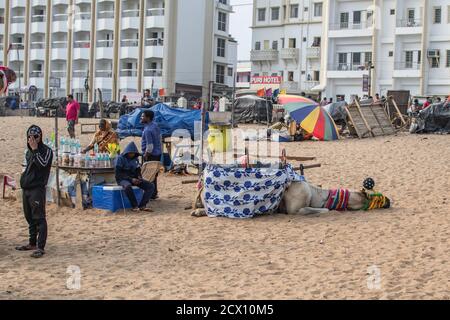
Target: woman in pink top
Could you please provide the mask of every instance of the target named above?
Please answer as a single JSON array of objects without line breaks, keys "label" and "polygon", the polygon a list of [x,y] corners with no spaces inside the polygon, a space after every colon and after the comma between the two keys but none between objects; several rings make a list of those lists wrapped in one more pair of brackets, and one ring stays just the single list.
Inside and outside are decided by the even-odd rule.
[{"label": "woman in pink top", "polygon": [[75,134],[75,126],[78,122],[78,118],[80,109],[80,106],[78,102],[74,99],[73,95],[69,94],[67,98],[68,103],[66,107],[66,118],[68,125],[68,131],[71,138],[73,139],[76,137]]}]

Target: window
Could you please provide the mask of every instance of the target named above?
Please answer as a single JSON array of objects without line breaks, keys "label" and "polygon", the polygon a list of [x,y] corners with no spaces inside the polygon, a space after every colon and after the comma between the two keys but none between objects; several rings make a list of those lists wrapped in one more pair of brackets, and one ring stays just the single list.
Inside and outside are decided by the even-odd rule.
[{"label": "window", "polygon": [[441,7],[434,7],[434,13],[433,18],[434,24],[440,24],[442,21],[442,11]]},{"label": "window", "polygon": [[320,47],[321,45],[321,37],[314,37],[314,41],[313,42],[312,47]]},{"label": "window", "polygon": [[225,39],[223,39],[219,38],[217,41],[217,56],[220,57],[225,57],[225,49],[226,43]]},{"label": "window", "polygon": [[393,57],[394,53],[393,51],[389,51],[388,55],[389,57]]},{"label": "window", "polygon": [[415,9],[411,8],[409,9],[407,9],[408,23],[414,23],[415,21]]},{"label": "window", "polygon": [[323,4],[321,3],[314,3],[314,17],[320,17],[322,16]]},{"label": "window", "polygon": [[304,7],[304,12],[308,12],[309,8],[308,7]]},{"label": "window", "polygon": [[413,51],[406,51],[405,54],[405,68],[409,69],[413,67]]},{"label": "window", "polygon": [[271,76],[274,77],[278,76],[278,73],[272,73]]},{"label": "window", "polygon": [[313,81],[320,81],[320,71],[314,71],[313,76],[314,74],[313,78]]},{"label": "window", "polygon": [[268,40],[264,40],[264,45],[263,49],[265,50],[269,50],[270,48],[270,41]]},{"label": "window", "polygon": [[278,41],[273,41],[272,44],[272,49],[274,50],[278,50]]},{"label": "window", "polygon": [[298,18],[299,16],[299,6],[298,4],[294,4],[290,6],[290,18]]},{"label": "window", "polygon": [[287,16],[287,6],[285,5],[283,5],[283,19],[286,20]]},{"label": "window", "polygon": [[352,53],[352,63],[354,67],[358,67],[361,66],[361,53],[355,52],[356,53]]},{"label": "window", "polygon": [[226,32],[226,29],[227,17],[226,13],[220,12],[219,11],[218,18],[218,30]]},{"label": "window", "polygon": [[258,21],[264,21],[266,20],[265,16],[266,14],[266,10],[265,8],[261,8],[259,9],[258,10]]},{"label": "window", "polygon": [[435,57],[434,57],[432,58],[431,59],[431,68],[439,68],[440,64],[439,58]]},{"label": "window", "polygon": [[365,52],[364,55],[364,62],[368,64],[368,63],[372,62],[372,52]]},{"label": "window", "polygon": [[280,8],[278,7],[273,7],[271,10],[271,15],[272,13],[271,20],[276,21],[274,20],[279,20],[279,18]]},{"label": "window", "polygon": [[294,80],[294,73],[293,71],[289,71],[288,74],[288,80],[289,82],[293,82]]},{"label": "window", "polygon": [[446,64],[446,68],[450,68],[450,50],[447,50],[446,53],[446,61],[447,59]]},{"label": "window", "polygon": [[338,61],[339,65],[338,66],[338,70],[346,70],[348,69],[347,60],[347,53],[339,53],[338,56]]},{"label": "window", "polygon": [[227,0],[219,0],[219,2],[226,5],[227,4]]},{"label": "window", "polygon": [[255,42],[255,50],[257,51],[261,50],[261,42]]},{"label": "window", "polygon": [[360,25],[361,23],[361,11],[354,11],[353,14],[353,24],[356,25]]},{"label": "window", "polygon": [[233,68],[229,67],[228,68],[228,75],[229,77],[233,77]]},{"label": "window", "polygon": [[417,53],[417,62],[420,66],[421,62],[421,59],[422,51],[419,50]]},{"label": "window", "polygon": [[347,12],[345,12],[340,14],[340,28],[343,29],[347,29],[349,25],[349,13]]},{"label": "window", "polygon": [[391,9],[390,11],[390,15],[395,15],[396,11],[395,9]]},{"label": "window", "polygon": [[296,48],[296,38],[290,38],[289,41],[289,48]]},{"label": "window", "polygon": [[216,82],[222,84],[225,82],[225,66],[221,65],[217,65],[216,68]]}]

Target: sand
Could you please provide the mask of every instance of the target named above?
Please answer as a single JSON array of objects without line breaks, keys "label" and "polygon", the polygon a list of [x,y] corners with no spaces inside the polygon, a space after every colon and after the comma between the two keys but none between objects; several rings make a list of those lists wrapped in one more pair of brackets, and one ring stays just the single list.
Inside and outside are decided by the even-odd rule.
[{"label": "sand", "polygon": [[[160,179],[161,199],[152,204],[155,214],[110,214],[95,210],[85,211],[48,207],[49,232],[47,254],[42,260],[32,260],[27,253],[16,252],[13,247],[27,242],[27,226],[22,213],[20,201],[0,201],[0,299],[450,299],[449,269],[450,249],[450,210],[449,135],[402,135],[365,140],[350,139],[337,142],[313,142],[286,144],[289,155],[314,156],[324,167],[307,171],[309,181],[328,187],[361,188],[362,181],[369,176],[373,177],[381,191],[393,200],[393,208],[385,211],[332,213],[312,217],[276,215],[243,221],[191,217],[184,208],[190,204],[194,191],[193,186],[184,186],[180,183],[183,178],[164,176]],[[47,133],[52,128],[53,120],[30,118],[0,118],[0,173],[19,174],[25,143],[25,130],[32,123],[40,124]],[[66,271],[72,266],[80,267],[82,284],[79,290],[69,290],[66,285],[70,275]],[[373,280],[373,274],[379,274],[378,282]],[[85,144],[91,137],[83,136]]]}]

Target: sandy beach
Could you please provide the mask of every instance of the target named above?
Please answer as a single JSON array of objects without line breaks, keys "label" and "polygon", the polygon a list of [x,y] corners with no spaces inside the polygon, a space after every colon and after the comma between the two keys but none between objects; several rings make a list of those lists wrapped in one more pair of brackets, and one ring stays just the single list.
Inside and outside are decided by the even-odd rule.
[{"label": "sandy beach", "polygon": [[[364,179],[370,176],[377,182],[377,189],[392,199],[393,209],[383,211],[332,213],[312,217],[277,215],[242,221],[193,217],[184,208],[189,205],[195,192],[194,186],[181,184],[183,178],[164,175],[160,180],[160,199],[152,204],[154,214],[112,214],[94,210],[84,211],[48,206],[49,237],[46,257],[35,261],[26,253],[15,252],[14,246],[27,243],[27,225],[22,212],[21,201],[0,200],[0,299],[450,299],[450,169],[450,135],[413,135],[403,133],[394,136],[363,140],[349,139],[336,142],[306,142],[285,144],[289,155],[314,156],[324,167],[307,171],[307,179],[324,187],[345,187],[359,190]],[[25,132],[30,124],[39,124],[47,135],[54,125],[51,118],[0,118],[0,172],[15,175],[20,173],[25,145]],[[69,266],[78,266],[81,272],[81,290],[69,290],[66,286]],[[379,272],[381,282],[375,288],[369,285],[372,270]],[[81,138],[84,145],[92,138],[88,135]],[[63,134],[65,125],[62,118],[59,123]]]}]

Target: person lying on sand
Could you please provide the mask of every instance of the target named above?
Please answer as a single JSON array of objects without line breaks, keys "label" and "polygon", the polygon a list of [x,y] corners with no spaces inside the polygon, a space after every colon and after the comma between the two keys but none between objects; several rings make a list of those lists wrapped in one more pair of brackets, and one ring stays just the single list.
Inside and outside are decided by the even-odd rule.
[{"label": "person lying on sand", "polygon": [[[147,205],[151,199],[155,190],[155,184],[144,180],[142,177],[140,164],[138,159],[140,154],[135,143],[131,142],[125,149],[123,153],[118,158],[115,167],[115,175],[117,183],[123,187],[126,195],[128,198],[132,206],[132,211],[141,211],[152,212],[152,210],[147,208]],[[138,203],[133,190],[133,186],[138,187],[144,191],[144,195],[140,204]]]}]

